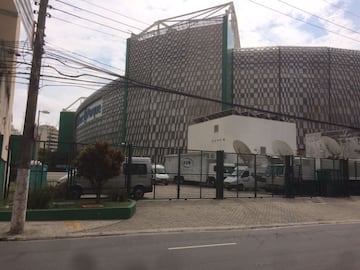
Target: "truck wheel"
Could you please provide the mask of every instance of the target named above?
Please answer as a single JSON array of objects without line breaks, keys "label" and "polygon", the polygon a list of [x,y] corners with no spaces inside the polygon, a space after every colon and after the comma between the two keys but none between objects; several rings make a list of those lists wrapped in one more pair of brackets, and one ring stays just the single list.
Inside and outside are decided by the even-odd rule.
[{"label": "truck wheel", "polygon": [[143,198],[144,196],[144,191],[142,187],[135,187],[133,192],[133,196],[135,200],[138,200]]}]

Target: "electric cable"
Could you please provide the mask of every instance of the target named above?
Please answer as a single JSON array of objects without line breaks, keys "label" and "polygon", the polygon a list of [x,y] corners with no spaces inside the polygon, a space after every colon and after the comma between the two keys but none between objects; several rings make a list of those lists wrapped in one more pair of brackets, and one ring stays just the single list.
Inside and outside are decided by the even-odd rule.
[{"label": "electric cable", "polygon": [[62,10],[55,7],[51,7],[51,9],[52,9],[76,18],[82,20],[90,22],[94,24],[100,25],[100,26],[111,29],[117,31],[127,34],[131,34],[131,32],[122,30],[105,24],[80,16],[67,11]]},{"label": "electric cable", "polygon": [[342,34],[336,32],[325,28],[321,26],[311,23],[296,17],[292,16],[288,14],[275,9],[257,2],[253,0],[248,0],[248,1],[260,6],[277,13],[288,17],[306,24],[312,26],[312,27],[327,31],[328,32],[341,37],[354,41],[360,43],[360,40],[352,38]]},{"label": "electric cable", "polygon": [[357,33],[355,34],[360,34],[360,32],[357,31],[339,24],[327,19],[312,13],[300,8],[288,3],[287,2],[282,0],[277,0],[280,2],[288,6],[298,10],[302,12],[317,18],[324,21],[328,23],[344,29],[350,32]]},{"label": "electric cable", "polygon": [[99,17],[113,22],[121,24],[125,26],[129,27],[142,31],[142,29],[135,26],[130,25],[122,22],[105,16],[95,12],[82,8],[78,6],[73,5],[60,0],[54,0],[68,6],[75,8],[88,13]]}]

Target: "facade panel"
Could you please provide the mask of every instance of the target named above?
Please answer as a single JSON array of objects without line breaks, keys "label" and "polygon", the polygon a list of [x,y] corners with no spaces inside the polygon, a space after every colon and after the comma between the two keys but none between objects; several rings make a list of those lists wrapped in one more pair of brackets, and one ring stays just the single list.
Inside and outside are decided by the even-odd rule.
[{"label": "facade panel", "polygon": [[[359,88],[360,78],[355,75],[360,73],[360,52],[356,51],[321,47],[271,47],[267,48],[243,49],[234,51],[233,65],[234,73],[234,103],[279,113],[321,121],[346,125],[359,126],[360,107],[358,102],[360,97]],[[300,120],[296,120],[298,131],[297,139],[299,149],[304,148],[304,134],[324,130],[332,130],[337,128],[333,126]]]},{"label": "facade panel", "polygon": [[[206,26],[183,29],[143,40],[135,35],[130,40],[129,65],[129,79],[144,83],[175,90],[182,92],[221,100],[222,29],[222,20],[216,20],[219,22]],[[221,110],[221,105],[179,95],[161,92],[144,88],[135,87],[130,84],[128,95],[127,126],[127,135],[126,140],[136,145],[163,147],[186,147],[187,127],[194,118]]]}]

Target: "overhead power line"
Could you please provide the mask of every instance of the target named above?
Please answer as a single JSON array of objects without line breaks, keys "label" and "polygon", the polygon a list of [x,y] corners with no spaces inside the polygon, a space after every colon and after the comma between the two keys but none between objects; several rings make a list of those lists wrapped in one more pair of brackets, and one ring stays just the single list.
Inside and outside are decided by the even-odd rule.
[{"label": "overhead power line", "polygon": [[114,14],[116,14],[129,19],[134,21],[138,22],[147,26],[151,24],[145,22],[138,19],[133,18],[127,15],[125,15],[116,11],[112,10],[96,4],[88,1],[83,0],[79,0],[77,1],[81,1],[88,4],[96,7],[106,11],[110,12]]},{"label": "overhead power line", "polygon": [[56,0],[56,1],[68,6],[72,7],[82,11],[99,17],[116,23],[132,28],[142,31],[144,29],[139,28],[135,26],[130,25],[114,19],[112,18],[107,17],[98,13],[85,9],[78,6],[73,5],[60,0]]},{"label": "overhead power line", "polygon": [[51,6],[51,10],[52,9],[76,18],[82,20],[96,24],[101,26],[107,28],[120,32],[127,34],[131,34],[131,32],[122,30],[105,24],[80,16],[67,11],[62,10],[55,7]]},{"label": "overhead power line", "polygon": [[340,36],[347,39],[360,43],[360,40],[356,39],[350,37],[336,32],[325,28],[321,26],[311,23],[299,18],[292,16],[288,14],[275,9],[252,0],[248,0],[248,1],[260,6],[277,13],[288,17],[306,24],[319,29],[326,31],[335,35]]},{"label": "overhead power line", "polygon": [[191,98],[199,99],[211,102],[228,105],[230,106],[248,110],[268,114],[278,116],[289,119],[300,120],[310,122],[338,127],[345,128],[360,130],[360,127],[356,126],[349,125],[319,120],[282,113],[275,112],[267,110],[252,107],[234,103],[226,102],[212,98],[197,95],[163,87],[156,86],[121,76],[119,76],[123,79],[128,81],[129,87],[133,86],[134,87],[138,87],[155,91],[160,92],[179,95]]},{"label": "overhead power line", "polygon": [[343,11],[343,12],[355,17],[360,18],[360,15],[357,14],[353,12],[348,10],[349,9],[341,8],[340,6],[330,2],[330,1],[325,0],[321,0],[324,2],[342,11]]},{"label": "overhead power line", "polygon": [[360,32],[336,23],[332,21],[317,15],[300,8],[288,3],[287,2],[282,0],[277,0],[280,2],[288,6],[293,8],[310,15],[324,21],[328,23],[344,29],[351,32],[358,34],[360,34]]},{"label": "overhead power line", "polygon": [[[124,72],[125,72],[125,70],[120,68],[115,67],[106,63],[104,63],[98,60],[90,58],[84,55],[71,51],[59,46],[53,44],[48,42],[47,48],[51,48],[47,51],[54,54],[54,55],[59,57],[63,57],[68,60],[74,62],[73,60],[76,60],[78,64],[79,63],[87,65],[93,65],[79,58],[80,57],[101,65],[102,66],[106,66],[112,69],[117,70]],[[66,52],[72,56],[68,55],[64,52]]]},{"label": "overhead power line", "polygon": [[69,24],[75,25],[79,27],[93,31],[106,35],[119,38],[125,40],[126,40],[126,38],[109,33],[96,29],[91,27],[76,23],[72,21],[71,21],[61,18],[55,16],[51,16],[51,19],[55,19]]}]

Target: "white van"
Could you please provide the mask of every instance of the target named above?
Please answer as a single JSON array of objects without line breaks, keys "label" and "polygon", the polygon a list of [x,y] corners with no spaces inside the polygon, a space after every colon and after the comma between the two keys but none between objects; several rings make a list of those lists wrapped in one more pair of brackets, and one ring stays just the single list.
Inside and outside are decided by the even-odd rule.
[{"label": "white van", "polygon": [[[231,175],[225,178],[224,183],[224,187],[229,190],[233,189],[242,190],[251,190],[255,188],[255,179],[253,171],[248,168],[248,166],[237,166]],[[266,183],[265,178],[261,177],[257,174],[257,188],[264,188]]]},{"label": "white van", "polygon": [[152,167],[152,176],[153,184],[161,183],[165,185],[168,185],[169,181],[169,176],[166,172],[164,165],[158,164],[153,164]]},{"label": "white van", "polygon": [[[102,189],[102,194],[110,194],[118,190],[126,188],[126,174],[131,172],[131,194],[136,200],[143,198],[145,192],[152,192],[151,161],[150,157],[132,157],[131,169],[127,163],[127,159],[123,164],[121,173],[117,176],[110,179],[106,181]],[[95,194],[95,191],[88,179],[81,177],[75,175],[72,183],[70,187],[69,187],[72,199],[77,199],[86,194]],[[66,184],[68,179],[68,174],[59,179],[57,185],[62,185]]]}]

